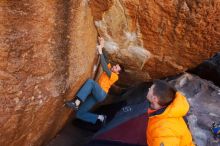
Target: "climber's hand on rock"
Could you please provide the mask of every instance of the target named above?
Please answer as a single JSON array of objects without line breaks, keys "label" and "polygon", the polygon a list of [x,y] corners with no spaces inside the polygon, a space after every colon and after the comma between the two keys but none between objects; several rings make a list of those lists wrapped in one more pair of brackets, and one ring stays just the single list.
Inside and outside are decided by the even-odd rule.
[{"label": "climber's hand on rock", "polygon": [[99,44],[103,49],[104,45],[104,38],[100,37],[98,37],[99,43]]},{"label": "climber's hand on rock", "polygon": [[100,45],[98,45],[97,48],[99,54],[102,54],[102,48],[104,48]]}]

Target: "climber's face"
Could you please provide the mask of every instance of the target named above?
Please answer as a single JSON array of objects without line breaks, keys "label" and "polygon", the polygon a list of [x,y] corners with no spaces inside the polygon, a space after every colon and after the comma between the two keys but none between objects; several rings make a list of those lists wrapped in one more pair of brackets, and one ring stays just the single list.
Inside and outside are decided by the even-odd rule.
[{"label": "climber's face", "polygon": [[155,86],[156,85],[152,85],[149,89],[148,93],[146,98],[147,98],[150,103],[154,104],[158,103],[158,97],[154,95],[153,91]]},{"label": "climber's face", "polygon": [[115,73],[119,73],[121,70],[121,68],[119,64],[115,64],[117,65],[112,66],[111,71]]}]

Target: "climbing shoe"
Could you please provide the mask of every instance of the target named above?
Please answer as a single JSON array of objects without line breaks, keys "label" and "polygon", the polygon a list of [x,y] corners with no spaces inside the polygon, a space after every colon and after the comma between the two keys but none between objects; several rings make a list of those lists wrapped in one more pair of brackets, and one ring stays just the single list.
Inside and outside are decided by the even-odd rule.
[{"label": "climbing shoe", "polygon": [[71,101],[66,101],[65,104],[65,106],[71,108],[75,110],[78,110],[79,107],[77,106],[75,102]]},{"label": "climbing shoe", "polygon": [[102,127],[106,125],[107,120],[107,116],[105,115],[103,115],[104,119],[102,120],[98,119],[96,123],[97,124],[101,126]]}]

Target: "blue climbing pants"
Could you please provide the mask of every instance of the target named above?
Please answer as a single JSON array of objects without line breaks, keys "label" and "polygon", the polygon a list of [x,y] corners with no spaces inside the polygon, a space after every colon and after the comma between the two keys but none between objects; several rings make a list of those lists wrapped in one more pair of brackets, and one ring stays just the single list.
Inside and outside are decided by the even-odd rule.
[{"label": "blue climbing pants", "polygon": [[95,80],[89,79],[88,79],[79,91],[78,90],[77,96],[82,102],[82,103],[79,108],[76,114],[76,116],[77,118],[82,120],[88,122],[95,124],[97,120],[98,116],[99,115],[90,112],[90,111],[95,104],[99,102],[102,102],[105,98],[107,94],[106,93],[99,85],[99,84],[94,81]]}]

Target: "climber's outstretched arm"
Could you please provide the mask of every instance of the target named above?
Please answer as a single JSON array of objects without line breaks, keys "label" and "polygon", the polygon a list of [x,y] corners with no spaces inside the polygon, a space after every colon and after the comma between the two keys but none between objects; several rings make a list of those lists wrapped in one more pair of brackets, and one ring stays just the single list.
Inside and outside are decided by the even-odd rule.
[{"label": "climber's outstretched arm", "polygon": [[104,71],[107,73],[108,77],[111,77],[111,72],[109,68],[108,69],[108,64],[107,63],[104,55],[103,54],[102,50],[104,46],[104,39],[100,37],[99,38],[99,44],[101,44],[97,46],[98,51],[100,55],[101,60],[101,64]]}]

